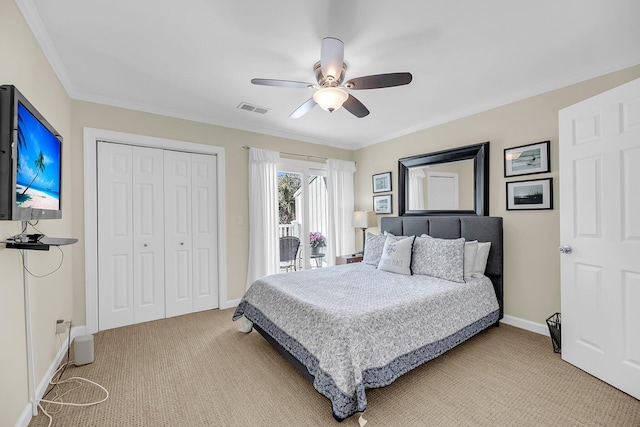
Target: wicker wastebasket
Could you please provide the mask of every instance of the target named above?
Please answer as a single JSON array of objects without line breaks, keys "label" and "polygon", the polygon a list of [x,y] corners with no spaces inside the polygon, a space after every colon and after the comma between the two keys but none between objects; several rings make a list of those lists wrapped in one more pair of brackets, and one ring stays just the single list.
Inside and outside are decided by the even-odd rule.
[{"label": "wicker wastebasket", "polygon": [[561,313],[556,313],[546,319],[546,321],[550,334],[554,352],[557,353],[561,353]]}]

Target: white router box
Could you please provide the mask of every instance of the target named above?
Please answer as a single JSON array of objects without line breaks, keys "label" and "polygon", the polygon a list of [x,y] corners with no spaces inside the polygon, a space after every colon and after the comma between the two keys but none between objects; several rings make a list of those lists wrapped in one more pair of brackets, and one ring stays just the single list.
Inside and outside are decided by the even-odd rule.
[{"label": "white router box", "polygon": [[79,366],[91,363],[94,361],[94,340],[93,335],[83,335],[75,338],[74,345],[74,365]]}]

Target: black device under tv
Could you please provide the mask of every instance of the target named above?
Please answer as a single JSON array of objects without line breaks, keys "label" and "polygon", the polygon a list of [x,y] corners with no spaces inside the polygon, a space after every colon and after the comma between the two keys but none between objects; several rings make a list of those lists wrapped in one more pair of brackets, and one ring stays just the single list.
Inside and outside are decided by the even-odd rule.
[{"label": "black device under tv", "polygon": [[28,234],[22,234],[11,237],[0,242],[6,244],[6,249],[19,249],[48,251],[51,246],[61,246],[75,243],[79,240],[75,238],[60,238],[48,237],[41,234],[30,235]]},{"label": "black device under tv", "polygon": [[62,137],[14,85],[1,85],[0,90],[0,220],[26,221],[45,219],[58,219],[62,217],[61,191],[62,173]]}]

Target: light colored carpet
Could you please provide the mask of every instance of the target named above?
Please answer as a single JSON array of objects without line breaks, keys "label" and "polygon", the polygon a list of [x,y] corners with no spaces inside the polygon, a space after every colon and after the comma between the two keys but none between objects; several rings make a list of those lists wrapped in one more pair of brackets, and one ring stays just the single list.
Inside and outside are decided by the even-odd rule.
[{"label": "light colored carpet", "polygon": [[[63,407],[54,417],[54,426],[358,426],[357,416],[338,423],[332,418],[330,403],[255,331],[247,335],[237,332],[240,322],[231,322],[232,310],[214,310],[101,332],[95,335],[95,363],[67,369],[64,377],[79,376],[98,382],[110,391],[111,397],[100,405],[89,407]],[[384,426],[640,426],[640,402],[563,361],[553,352],[550,338],[505,325],[498,328],[492,327],[440,357],[403,376],[387,387],[368,391],[367,427]],[[64,397],[66,401],[83,402],[100,398],[101,394],[91,386],[83,386]],[[47,426],[48,419],[41,414],[30,422],[31,427]]]}]

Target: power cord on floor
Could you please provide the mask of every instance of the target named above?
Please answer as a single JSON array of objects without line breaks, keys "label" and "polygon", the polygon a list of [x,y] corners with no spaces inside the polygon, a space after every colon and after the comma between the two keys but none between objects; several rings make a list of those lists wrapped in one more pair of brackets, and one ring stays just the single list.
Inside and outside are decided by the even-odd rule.
[{"label": "power cord on floor", "polygon": [[[49,384],[52,386],[44,395],[38,404],[38,406],[42,412],[49,420],[48,427],[52,426],[53,420],[52,414],[60,413],[61,408],[54,412],[49,409],[49,405],[72,406],[80,407],[97,405],[107,400],[109,396],[109,392],[106,388],[99,384],[90,380],[80,377],[71,377],[65,380],[61,379],[67,367],[75,363],[70,360],[71,332],[71,324],[69,324],[69,345],[67,349],[67,362],[63,363],[54,373]],[[96,386],[103,390],[105,394],[104,398],[97,401],[85,403],[79,403],[65,402],[60,400],[66,395],[82,386],[82,381]],[[61,394],[59,385],[68,383],[76,384],[77,385]],[[55,397],[51,400],[45,399],[46,396],[55,390]],[[47,404],[42,406],[42,402]]]},{"label": "power cord on floor", "polygon": [[[38,405],[43,414],[49,418],[49,422],[48,427],[52,426],[53,418],[49,413],[56,413],[60,411],[52,412],[49,409],[49,405],[71,406],[80,407],[93,406],[105,402],[109,397],[109,393],[107,389],[100,384],[84,378],[75,376],[64,380],[53,381],[53,377],[50,383],[56,391],[56,394],[53,400],[41,399]],[[61,400],[64,396],[82,386],[82,381],[96,386],[105,392],[105,398],[93,402],[81,403],[65,402]],[[59,395],[59,385],[67,383],[76,384],[77,386],[70,389]],[[53,376],[54,378],[58,372],[74,362],[70,361],[60,366]],[[42,406],[43,401],[46,405]]]}]

